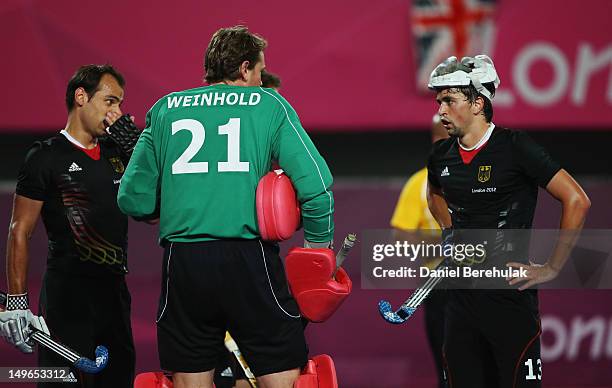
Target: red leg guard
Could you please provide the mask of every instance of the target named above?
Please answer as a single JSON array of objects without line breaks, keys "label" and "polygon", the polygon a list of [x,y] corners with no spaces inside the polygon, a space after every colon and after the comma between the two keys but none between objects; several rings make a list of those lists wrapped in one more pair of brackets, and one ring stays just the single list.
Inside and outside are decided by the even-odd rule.
[{"label": "red leg guard", "polygon": [[173,388],[173,383],[165,376],[163,372],[147,372],[145,373],[141,373],[136,376],[134,383],[134,388]]},{"label": "red leg guard", "polygon": [[[134,381],[134,388],[173,388],[173,384],[171,380],[167,378],[163,372],[145,372],[137,375]],[[214,388],[214,383],[212,387]]]},{"label": "red leg guard", "polygon": [[309,360],[298,379],[294,384],[294,388],[338,388],[337,378],[334,363],[332,359],[329,355],[324,354],[316,356]]},{"label": "red leg guard", "polygon": [[300,309],[301,314],[312,322],[322,322],[328,319],[340,306],[350,293],[352,288],[352,283],[348,275],[343,268],[339,268],[335,280],[332,276],[336,266],[335,253],[330,249],[320,249],[292,248],[285,260],[285,266],[288,282],[292,293]]}]

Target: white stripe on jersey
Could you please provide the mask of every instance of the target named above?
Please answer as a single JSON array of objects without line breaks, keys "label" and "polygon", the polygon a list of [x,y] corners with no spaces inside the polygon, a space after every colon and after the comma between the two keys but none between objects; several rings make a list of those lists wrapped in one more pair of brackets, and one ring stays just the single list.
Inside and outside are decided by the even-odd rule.
[{"label": "white stripe on jersey", "polygon": [[480,147],[486,142],[488,141],[495,127],[495,124],[491,122],[487,130],[483,136],[476,144],[471,147],[467,147],[462,144],[458,137],[457,140],[458,144],[463,150],[467,151],[471,151],[476,149]]},{"label": "white stripe on jersey", "polygon": [[325,186],[325,184],[320,171],[319,167],[314,158],[306,146],[304,142],[299,133],[291,121],[286,108],[278,98],[271,93],[265,90],[264,88],[260,87],[263,92],[271,96],[277,100],[283,108],[285,112],[287,118],[294,130],[307,152],[313,162],[314,163],[326,194],[328,195],[329,201],[329,211],[330,213],[328,217],[328,234],[331,230],[331,214],[332,202],[331,195]]}]

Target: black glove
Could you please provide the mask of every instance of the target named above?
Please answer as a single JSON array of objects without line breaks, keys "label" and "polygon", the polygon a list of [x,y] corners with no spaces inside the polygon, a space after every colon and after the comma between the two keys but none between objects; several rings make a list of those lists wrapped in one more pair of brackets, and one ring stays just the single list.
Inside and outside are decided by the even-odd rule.
[{"label": "black glove", "polygon": [[135,146],[142,131],[138,128],[136,126],[132,120],[130,114],[125,114],[118,119],[110,126],[106,128],[106,132],[108,133],[109,137],[118,147],[123,154],[129,158],[130,157]]}]

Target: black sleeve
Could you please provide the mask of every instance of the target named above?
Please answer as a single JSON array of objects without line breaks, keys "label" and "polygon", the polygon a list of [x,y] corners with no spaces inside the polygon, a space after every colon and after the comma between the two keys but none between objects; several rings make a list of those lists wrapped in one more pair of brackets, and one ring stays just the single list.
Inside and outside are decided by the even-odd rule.
[{"label": "black sleeve", "polygon": [[44,201],[47,197],[50,180],[50,172],[49,161],[47,160],[46,153],[42,148],[42,143],[36,142],[28,151],[24,162],[19,172],[16,188],[16,194],[35,200]]},{"label": "black sleeve", "polygon": [[523,173],[536,182],[539,186],[544,188],[562,167],[555,161],[552,158],[545,149],[538,144],[524,132],[518,131],[513,134],[513,140],[516,158]]}]

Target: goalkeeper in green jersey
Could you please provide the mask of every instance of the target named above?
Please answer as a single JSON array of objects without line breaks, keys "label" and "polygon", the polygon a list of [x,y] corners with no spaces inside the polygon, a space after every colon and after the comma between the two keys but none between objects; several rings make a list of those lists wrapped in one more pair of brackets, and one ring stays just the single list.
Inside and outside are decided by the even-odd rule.
[{"label": "goalkeeper in green jersey", "polygon": [[334,230],[333,213],[332,177],[327,165],[304,130],[295,111],[287,101],[274,90],[261,87],[261,72],[265,67],[264,52],[266,41],[241,26],[218,30],[213,36],[205,53],[206,86],[169,94],[158,101],[147,113],[146,126],[135,148],[119,189],[118,204],[126,214],[143,218],[159,218],[160,240],[165,249],[162,271],[162,289],[157,320],[159,356],[162,368],[173,372],[175,387],[203,386],[212,387],[213,372],[227,329],[231,332],[262,387],[292,387],[307,359],[307,350],[298,308],[288,289],[278,246],[261,240],[258,228],[255,195],[258,182],[269,171],[274,160],[283,168],[295,187],[302,212],[305,246],[326,247],[331,245]]}]

